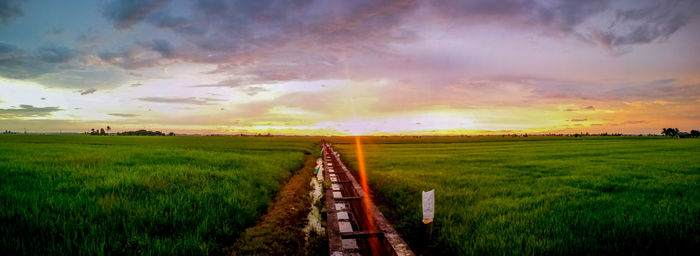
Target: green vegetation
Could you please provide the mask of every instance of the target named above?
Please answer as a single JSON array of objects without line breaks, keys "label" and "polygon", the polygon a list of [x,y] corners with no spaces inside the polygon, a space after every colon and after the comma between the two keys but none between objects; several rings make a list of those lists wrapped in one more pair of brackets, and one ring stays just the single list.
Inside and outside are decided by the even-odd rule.
[{"label": "green vegetation", "polygon": [[[369,181],[382,210],[393,222],[394,226],[419,254],[500,255],[549,254],[569,255],[574,254],[654,254],[658,255],[691,254],[700,251],[700,147],[700,139],[676,139],[660,137],[531,137],[524,138],[501,137],[449,138],[363,138]],[[420,207],[421,191],[436,188],[436,214],[432,242],[428,245]],[[334,138],[335,145],[348,165],[357,170],[354,141],[348,138]]]},{"label": "green vegetation", "polygon": [[326,236],[312,234],[307,241],[303,228],[304,228],[312,199],[309,195],[309,182],[314,172],[316,157],[308,157],[305,166],[294,175],[283,187],[268,211],[255,226],[248,228],[234,245],[226,250],[233,256],[238,255],[324,255],[328,255],[328,248],[323,246],[327,244]]},{"label": "green vegetation", "polygon": [[106,254],[171,255],[202,255],[223,253],[222,248],[231,245],[264,212],[284,181],[303,166],[307,155],[317,151],[316,139],[298,138],[202,137],[138,137],[65,135],[61,136],[39,135],[0,135],[0,255],[102,255]]}]

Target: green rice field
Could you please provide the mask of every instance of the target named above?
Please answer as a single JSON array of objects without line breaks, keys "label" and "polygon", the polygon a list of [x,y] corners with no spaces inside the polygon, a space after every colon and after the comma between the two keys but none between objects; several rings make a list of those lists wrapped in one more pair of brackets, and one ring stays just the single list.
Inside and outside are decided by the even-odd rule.
[{"label": "green rice field", "polygon": [[[382,211],[418,254],[431,255],[575,255],[585,254],[602,255],[695,255],[700,249],[700,139],[678,139],[659,137],[530,137],[524,138],[502,137],[402,138],[362,138],[369,182]],[[436,189],[435,221],[431,237],[421,220],[421,191]],[[357,169],[354,139],[335,138],[331,140],[349,168]]]},{"label": "green rice field", "polygon": [[245,228],[255,224],[283,183],[297,170],[301,168],[309,154],[317,154],[317,139],[295,138],[205,137],[137,137],[69,135],[0,135],[0,255],[216,255],[222,253],[222,248],[232,245]]}]

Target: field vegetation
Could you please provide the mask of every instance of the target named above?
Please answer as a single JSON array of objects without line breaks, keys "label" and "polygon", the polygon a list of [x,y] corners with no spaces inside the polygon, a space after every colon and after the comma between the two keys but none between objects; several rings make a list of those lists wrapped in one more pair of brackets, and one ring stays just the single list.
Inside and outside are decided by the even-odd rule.
[{"label": "field vegetation", "polygon": [[[526,138],[488,137],[362,138],[369,182],[381,209],[417,253],[429,255],[508,255],[649,254],[661,255],[692,254],[700,250],[700,143],[700,139],[676,139],[665,137],[547,137],[531,136]],[[421,191],[436,189],[435,223],[431,241],[421,220]],[[350,138],[332,138],[348,166],[357,169],[354,140]]]},{"label": "field vegetation", "polygon": [[253,225],[288,178],[303,166],[309,154],[315,154],[317,139],[305,138],[199,137],[142,137],[63,135],[0,135],[0,255],[201,255],[222,254],[224,247],[232,245],[245,229]]}]

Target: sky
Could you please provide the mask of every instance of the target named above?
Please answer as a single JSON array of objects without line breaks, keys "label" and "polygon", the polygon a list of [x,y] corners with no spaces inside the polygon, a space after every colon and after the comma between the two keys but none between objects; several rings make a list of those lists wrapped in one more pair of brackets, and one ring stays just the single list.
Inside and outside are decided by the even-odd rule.
[{"label": "sky", "polygon": [[545,0],[451,0],[437,1],[387,0],[323,1],[319,0],[221,1],[170,0],[80,1],[0,0],[0,130],[43,132],[63,131],[79,132],[110,126],[113,132],[142,129],[201,134],[268,133],[294,135],[408,135],[602,132],[635,134],[659,133],[663,127],[678,127],[682,132],[700,127],[700,0],[563,1]]}]

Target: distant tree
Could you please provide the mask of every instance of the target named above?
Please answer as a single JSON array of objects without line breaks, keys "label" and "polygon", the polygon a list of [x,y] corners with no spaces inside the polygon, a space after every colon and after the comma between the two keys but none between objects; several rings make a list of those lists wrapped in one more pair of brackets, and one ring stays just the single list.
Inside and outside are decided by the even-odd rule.
[{"label": "distant tree", "polygon": [[696,130],[691,130],[690,135],[692,137],[700,137],[700,131]]},{"label": "distant tree", "polygon": [[111,127],[109,126],[106,127],[107,132],[109,132],[111,129]]},{"label": "distant tree", "polygon": [[143,130],[131,131],[127,131],[119,133],[117,133],[117,135],[128,136],[165,136],[166,134],[160,131],[149,131],[145,130],[141,129]]},{"label": "distant tree", "polygon": [[679,131],[679,129],[677,128],[663,128],[662,132],[661,133],[665,136],[674,136],[678,135]]},{"label": "distant tree", "polygon": [[106,135],[106,133],[104,129],[102,128],[100,128],[99,136],[100,135]]},{"label": "distant tree", "polygon": [[168,132],[168,136],[175,136],[175,133],[174,132],[170,132],[169,134]]}]

